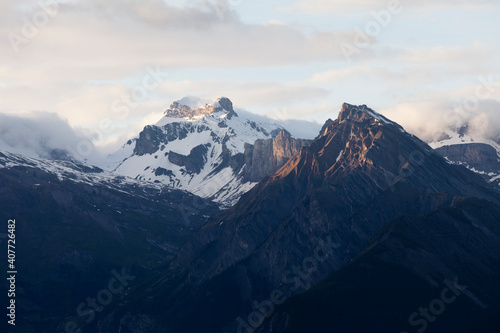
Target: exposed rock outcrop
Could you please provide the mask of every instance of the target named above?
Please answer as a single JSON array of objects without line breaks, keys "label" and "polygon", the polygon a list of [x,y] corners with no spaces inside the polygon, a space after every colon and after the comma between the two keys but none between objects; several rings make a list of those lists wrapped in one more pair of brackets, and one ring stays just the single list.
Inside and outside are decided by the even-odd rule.
[{"label": "exposed rock outcrop", "polygon": [[179,166],[184,166],[187,172],[194,173],[199,173],[203,167],[207,159],[206,155],[208,151],[208,148],[212,145],[208,144],[203,145],[199,145],[192,149],[188,156],[183,155],[170,151],[168,154],[168,160],[172,163]]},{"label": "exposed rock outcrop", "polygon": [[238,116],[233,107],[231,100],[225,97],[221,97],[212,105],[205,105],[205,107],[197,108],[194,109],[186,105],[182,105],[177,101],[173,102],[169,108],[164,112],[164,115],[169,117],[176,118],[193,118],[195,117],[211,115],[215,112],[226,112],[226,118],[230,119],[234,116]]},{"label": "exposed rock outcrop", "polygon": [[290,133],[285,130],[281,130],[274,139],[257,140],[253,145],[246,145],[244,154],[246,166],[244,175],[246,179],[253,182],[257,182],[280,169],[290,158],[298,154],[302,148],[309,145],[313,140],[297,139],[292,137]]},{"label": "exposed rock outcrop", "polygon": [[159,128],[155,126],[146,126],[143,130],[139,135],[139,137],[136,141],[136,145],[134,149],[134,153],[140,156],[147,154],[152,154],[156,152],[160,148],[160,144],[166,140],[166,136],[164,132]]},{"label": "exposed rock outcrop", "polygon": [[447,158],[451,161],[456,162],[465,163],[469,166],[478,170],[486,172],[500,172],[500,164],[499,157],[495,148],[487,144],[481,143],[470,143],[466,144],[461,144],[445,146],[435,149],[438,153]]}]

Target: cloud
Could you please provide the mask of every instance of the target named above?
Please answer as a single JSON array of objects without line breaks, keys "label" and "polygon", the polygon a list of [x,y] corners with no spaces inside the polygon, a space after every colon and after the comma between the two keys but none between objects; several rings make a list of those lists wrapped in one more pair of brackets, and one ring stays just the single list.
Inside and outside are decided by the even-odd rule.
[{"label": "cloud", "polygon": [[496,46],[486,45],[475,42],[471,45],[441,46],[436,46],[428,48],[416,48],[409,50],[405,50],[400,53],[401,60],[407,63],[416,64],[432,64],[447,65],[468,63],[469,64],[475,62],[484,63],[492,61],[495,57]]},{"label": "cloud", "polygon": [[[434,41],[436,26],[424,24],[419,20],[423,15],[408,11],[408,19],[401,20],[355,56],[353,67],[347,62],[340,48],[341,43],[355,44],[358,32],[347,29],[364,16],[350,11],[359,10],[375,11],[385,9],[390,1],[374,0],[357,2],[339,1],[294,1],[286,11],[274,11],[277,2],[232,6],[233,0],[53,0],[60,4],[54,15],[48,15],[37,0],[0,1],[0,35],[16,34],[25,39],[16,52],[7,38],[0,38],[0,112],[11,114],[35,110],[44,110],[57,113],[81,133],[86,133],[99,148],[113,149],[138,133],[146,122],[154,122],[172,101],[189,94],[212,100],[222,95],[228,96],[238,106],[279,119],[303,119],[321,122],[334,116],[342,101],[381,105],[387,108],[401,102],[411,103],[421,94],[439,90],[444,93],[442,97],[421,100],[444,101],[427,107],[451,108],[447,102],[475,94],[464,87],[478,76],[497,72],[496,59],[498,48],[494,33],[494,12],[483,10],[489,18],[477,25],[483,12],[469,16],[463,13],[462,8],[484,8],[499,1],[479,0],[461,8],[459,18],[470,18],[470,29],[453,26],[453,31],[439,30]],[[156,88],[147,91],[147,96],[126,104],[122,98],[131,99],[148,73],[147,68],[158,68],[165,74]],[[412,8],[429,9],[436,5],[447,6],[458,1],[438,0],[434,1],[412,1]],[[450,14],[438,21],[443,27],[457,18]],[[484,129],[484,116],[469,125]],[[303,14],[320,12],[331,16],[323,18]],[[37,25],[26,37],[26,24]],[[37,21],[45,14],[48,22]],[[444,91],[455,89],[453,97]],[[421,125],[418,130],[430,136]]]},{"label": "cloud", "polygon": [[317,87],[310,85],[298,83],[294,83],[284,84],[268,82],[255,82],[253,83],[249,83],[237,85],[235,91],[232,92],[231,96],[235,96],[235,100],[239,101],[241,104],[249,106],[266,106],[271,107],[293,105],[306,101],[310,101],[316,98],[323,98],[329,96],[331,92],[326,89]]},{"label": "cloud", "polygon": [[294,137],[298,138],[309,139],[314,139],[318,135],[321,128],[323,124],[313,121],[302,120],[296,119],[280,119],[272,118],[268,116],[255,114],[242,109],[236,108],[235,110],[239,116],[245,117],[254,121],[265,123],[275,123],[281,126],[291,133]]},{"label": "cloud", "polygon": [[212,102],[217,98],[223,96],[230,98],[237,107],[243,107],[256,112],[255,108],[260,110],[258,111],[275,109],[277,107],[289,107],[326,98],[331,94],[331,91],[307,82],[262,82],[258,81],[248,82],[242,82],[226,80],[188,81],[173,81],[165,80],[160,87],[162,96],[170,96],[166,101],[171,101],[180,99],[186,96],[186,92],[203,100]]},{"label": "cloud", "polygon": [[[281,10],[321,15],[325,15],[333,13],[339,14],[343,12],[356,11],[363,11],[387,8],[392,1],[384,0],[363,0],[359,1],[339,0],[298,0],[290,6],[282,7]],[[436,8],[445,8],[449,7],[469,9],[473,9],[488,8],[498,4],[499,0],[477,0],[473,2],[464,0],[422,0],[418,1],[406,0],[396,0],[401,7],[412,7],[421,9]]]},{"label": "cloud", "polygon": [[[496,73],[496,80],[499,81],[498,70],[494,60],[494,55],[498,53],[498,46],[473,43],[469,45],[409,48],[395,50],[382,61],[376,61],[346,66],[332,66],[333,68],[317,72],[310,76],[306,83],[313,86],[328,88],[340,98],[351,100],[351,104],[355,99],[364,104],[370,104],[377,95],[377,103],[386,107],[400,102],[404,100],[409,101],[415,100],[416,96],[424,96],[435,92],[448,99],[457,99],[475,96],[475,91],[480,83],[477,78],[486,78]],[[488,98],[500,99],[500,93],[497,91]],[[469,86],[475,82],[477,86]]]},{"label": "cloud", "polygon": [[[115,76],[121,68],[123,74],[149,63],[171,68],[215,66],[229,67],[236,66],[259,66],[282,65],[323,60],[339,59],[344,56],[335,45],[343,40],[352,41],[352,32],[335,31],[327,33],[329,39],[325,41],[325,33],[306,34],[294,26],[270,24],[243,24],[231,8],[221,15],[216,3],[203,1],[201,7],[190,5],[180,7],[169,5],[161,0],[137,0],[115,1],[93,0],[89,1],[78,1],[61,4],[53,16],[46,15],[42,9],[36,6],[29,12],[12,9],[1,14],[0,32],[7,36],[14,34],[24,41],[20,43],[5,38],[0,42],[5,50],[1,56],[19,69],[28,62],[34,67],[41,69],[47,74],[56,73],[70,79],[76,75],[80,77]],[[35,15],[41,13],[47,16],[47,24],[36,24]],[[26,21],[38,26],[27,36],[23,32],[31,30],[24,27]],[[56,67],[53,62],[56,57],[58,62]]]},{"label": "cloud", "polygon": [[237,23],[238,19],[236,13],[227,1],[205,1],[201,0],[179,1],[177,5],[163,0],[85,0],[67,7],[71,10],[81,12],[82,8],[89,14],[96,15],[97,17],[108,18],[112,17],[117,20],[135,21],[162,28],[174,28],[203,30],[224,22]]},{"label": "cloud", "polygon": [[83,160],[96,161],[101,157],[90,141],[80,132],[69,126],[68,122],[57,115],[53,113],[43,112],[34,112],[19,116],[0,114],[0,149],[33,157],[52,158],[54,151],[64,151],[70,154],[74,159]]},{"label": "cloud", "polygon": [[[18,2],[1,2],[6,9],[0,13],[0,35],[16,34],[27,41],[17,45],[17,53],[7,38],[0,39],[0,88],[0,112],[12,114],[21,111],[44,110],[58,113],[69,121],[70,125],[94,129],[92,136],[97,145],[107,144],[135,131],[143,119],[162,111],[173,100],[188,94],[213,97],[224,95],[241,100],[245,106],[268,103],[276,104],[327,95],[325,90],[309,85],[257,82],[243,86],[245,80],[236,83],[218,78],[216,72],[213,78],[201,78],[192,73],[199,69],[264,68],[329,61],[343,57],[336,44],[340,40],[352,40],[352,32],[335,31],[306,34],[295,26],[271,24],[244,24],[229,1],[179,1],[175,4],[161,0],[88,0],[61,0],[53,15],[48,15],[40,6],[38,1],[22,0]],[[149,67],[173,74],[162,77],[162,85],[148,92],[148,96],[129,107],[126,119],[113,112],[113,105],[124,96],[130,96],[146,75]],[[26,24],[37,25],[30,36],[25,36]],[[113,129],[101,130],[102,121],[113,123]],[[47,16],[47,24],[38,24],[35,17]],[[178,78],[183,70],[191,72]],[[192,75],[196,79],[188,80]]]},{"label": "cloud", "polygon": [[386,116],[402,125],[407,131],[418,136],[418,137],[427,142],[434,142],[443,139],[447,130],[456,131],[465,126],[469,127],[466,133],[477,140],[487,139],[496,141],[500,141],[500,101],[496,100],[478,100],[475,107],[468,109],[456,101],[442,98],[437,98],[432,100],[413,102],[401,103],[391,108],[380,111]]}]

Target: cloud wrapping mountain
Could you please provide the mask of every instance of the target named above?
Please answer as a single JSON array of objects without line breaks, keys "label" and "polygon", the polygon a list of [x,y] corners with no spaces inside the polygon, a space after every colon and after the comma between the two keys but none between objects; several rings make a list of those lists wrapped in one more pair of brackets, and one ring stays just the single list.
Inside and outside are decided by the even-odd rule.
[{"label": "cloud wrapping mountain", "polygon": [[68,122],[56,114],[47,112],[33,112],[22,116],[12,115],[0,114],[0,149],[33,157],[50,158],[74,158],[80,160],[84,160],[95,161],[99,159],[99,153],[88,138],[79,131],[71,127]]},{"label": "cloud wrapping mountain", "polygon": [[439,141],[441,139],[445,138],[447,131],[459,131],[462,127],[467,126],[467,134],[476,140],[485,139],[496,141],[500,140],[500,102],[493,100],[489,100],[477,101],[477,105],[471,103],[469,108],[465,102],[459,103],[441,99],[431,101],[426,101],[411,103],[405,103],[399,104],[393,108],[384,111],[385,114],[404,126],[406,130],[418,136],[427,142]]}]

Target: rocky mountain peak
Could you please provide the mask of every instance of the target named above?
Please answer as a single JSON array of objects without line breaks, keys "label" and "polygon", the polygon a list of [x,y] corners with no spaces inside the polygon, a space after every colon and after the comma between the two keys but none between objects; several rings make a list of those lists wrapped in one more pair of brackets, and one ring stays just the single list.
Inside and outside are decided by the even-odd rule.
[{"label": "rocky mountain peak", "polygon": [[238,116],[234,110],[232,101],[229,98],[225,97],[219,97],[213,105],[213,108],[215,112],[225,111],[229,112],[227,113],[227,117],[229,120],[233,116]]},{"label": "rocky mountain peak", "polygon": [[221,97],[217,99],[213,105],[215,110],[221,110],[234,111],[233,108],[233,104],[231,100],[229,98],[225,97]]},{"label": "rocky mountain peak", "polygon": [[210,104],[197,97],[187,96],[180,100],[174,101],[163,117],[155,124],[145,126],[136,138],[131,140],[109,159],[110,168],[120,173],[137,179],[161,183],[174,188],[180,188],[228,206],[235,202],[257,182],[276,171],[301,149],[309,141],[293,138],[287,133],[283,133],[277,137],[282,127],[272,122],[259,122],[244,114],[240,117],[234,111],[233,103],[226,97],[219,98]]},{"label": "rocky mountain peak", "polygon": [[376,112],[365,105],[359,105],[359,106],[343,103],[342,107],[336,120],[328,119],[322,128],[317,138],[316,139],[326,136],[336,129],[338,125],[345,123],[346,124],[350,124],[359,129],[362,128],[366,128],[374,126],[382,128],[385,126],[389,126],[396,129],[400,132],[405,133],[405,130],[398,124],[393,122],[382,115]]},{"label": "rocky mountain peak", "polygon": [[183,101],[187,98],[173,102],[171,105],[164,113],[165,116],[175,118],[190,118],[202,116],[209,116],[216,112],[222,112],[226,111],[227,113],[226,118],[230,119],[234,116],[238,116],[233,108],[233,104],[230,99],[224,97],[220,97],[211,105],[207,104],[203,107],[192,107],[188,105],[183,104]]},{"label": "rocky mountain peak", "polygon": [[365,105],[355,106],[357,105],[351,105],[347,103],[343,103],[341,110],[338,117],[338,121],[341,122],[347,120],[355,121],[357,122],[372,121],[374,120],[386,124],[394,124],[394,123]]},{"label": "rocky mountain peak", "polygon": [[287,130],[283,129],[279,131],[276,137],[276,139],[280,140],[287,139],[291,138],[291,135]]},{"label": "rocky mountain peak", "polygon": [[378,113],[364,105],[357,106],[346,103],[343,104],[336,120],[328,119],[323,126],[317,138],[316,139],[326,136],[332,131],[334,131],[337,125],[347,122],[364,126],[368,124],[385,125],[390,124],[402,129],[398,124],[394,123]]},{"label": "rocky mountain peak", "polygon": [[190,107],[186,105],[180,104],[179,101],[174,101],[170,106],[164,113],[164,115],[168,117],[179,118],[190,117],[194,116],[194,110]]},{"label": "rocky mountain peak", "polygon": [[294,158],[275,174],[277,179],[282,179],[292,175],[298,175],[308,179],[313,175],[319,179],[342,177],[351,172],[361,172],[380,183],[388,182],[384,179],[387,174],[396,175],[400,173],[401,168],[408,168],[410,159],[414,161],[415,152],[418,151],[418,156],[431,156],[431,149],[422,141],[408,133],[400,126],[364,105],[357,106],[344,103],[337,119],[327,121],[315,141],[311,143],[308,149],[301,151],[300,156]]},{"label": "rocky mountain peak", "polygon": [[339,122],[350,119],[351,120],[357,121],[361,121],[370,118],[370,115],[364,110],[370,110],[364,105],[360,106],[352,105],[344,102],[339,113],[338,118]]}]

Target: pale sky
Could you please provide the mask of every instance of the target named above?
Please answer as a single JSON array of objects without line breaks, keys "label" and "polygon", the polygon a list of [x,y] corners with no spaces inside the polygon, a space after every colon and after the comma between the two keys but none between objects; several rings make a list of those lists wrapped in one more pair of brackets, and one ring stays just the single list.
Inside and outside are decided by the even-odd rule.
[{"label": "pale sky", "polygon": [[214,100],[221,96],[229,97],[236,107],[277,119],[300,119],[322,123],[329,118],[335,118],[342,103],[365,104],[399,122],[408,130],[428,140],[433,139],[443,127],[459,126],[466,122],[484,136],[500,137],[500,0],[364,0],[360,1],[334,0],[57,0],[0,0],[0,114],[6,119],[16,116],[40,119],[40,114],[55,113],[76,130],[90,135],[96,145],[114,149],[139,132],[144,125],[157,122],[171,102],[188,95]]}]

